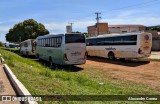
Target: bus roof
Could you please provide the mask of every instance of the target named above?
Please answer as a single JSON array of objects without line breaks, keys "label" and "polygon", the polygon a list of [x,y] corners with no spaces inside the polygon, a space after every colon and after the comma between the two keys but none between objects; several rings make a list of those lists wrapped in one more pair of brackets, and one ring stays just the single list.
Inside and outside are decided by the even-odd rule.
[{"label": "bus roof", "polygon": [[39,36],[35,39],[37,39],[50,37],[55,37],[60,36],[64,36],[64,34],[46,34],[48,35]]},{"label": "bus roof", "polygon": [[23,41],[20,43],[26,42],[32,40],[36,40],[34,39],[28,39]]},{"label": "bus roof", "polygon": [[63,36],[67,34],[78,34],[76,35],[80,34],[84,34],[82,33],[67,33],[63,34],[49,34],[41,36],[38,36],[36,39],[44,38],[51,37]]}]

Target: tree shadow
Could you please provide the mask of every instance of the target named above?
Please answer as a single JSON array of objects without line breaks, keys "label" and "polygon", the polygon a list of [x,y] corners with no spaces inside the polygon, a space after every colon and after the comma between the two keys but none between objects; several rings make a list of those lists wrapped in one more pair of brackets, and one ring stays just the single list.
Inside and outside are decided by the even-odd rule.
[{"label": "tree shadow", "polygon": [[39,59],[41,60],[34,60],[36,61],[43,65],[44,66],[52,69],[53,70],[61,70],[69,72],[77,72],[83,70],[83,68],[73,65],[62,65],[54,64],[51,66],[48,61],[43,60]]},{"label": "tree shadow", "polygon": [[20,55],[22,57],[30,59],[35,59],[36,60],[37,59],[38,60],[35,55],[23,55],[17,54]]},{"label": "tree shadow", "polygon": [[98,62],[107,63],[113,64],[126,66],[133,67],[139,66],[143,65],[148,64],[151,62],[147,60],[140,60],[136,59],[132,60],[126,60],[120,59],[110,60],[106,58],[92,56],[88,56],[87,59],[88,60],[94,61]]}]

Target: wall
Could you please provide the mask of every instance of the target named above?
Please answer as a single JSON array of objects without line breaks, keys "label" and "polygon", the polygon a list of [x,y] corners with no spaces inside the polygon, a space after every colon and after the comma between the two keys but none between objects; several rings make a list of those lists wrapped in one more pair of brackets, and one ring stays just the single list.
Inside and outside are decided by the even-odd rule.
[{"label": "wall", "polygon": [[115,28],[117,27],[113,28],[109,28],[109,33],[120,33],[120,28]]},{"label": "wall", "polygon": [[152,51],[160,51],[160,36],[156,37],[158,38],[153,38],[152,41]]},{"label": "wall", "polygon": [[[96,36],[98,33],[99,35],[108,33],[108,23],[96,23],[96,25],[90,26],[87,27],[88,31],[88,35],[89,34],[92,36]],[[97,29],[98,27],[98,31]]]},{"label": "wall", "polygon": [[144,32],[148,32],[152,34],[152,51],[160,51],[160,35],[158,35],[158,32],[154,30],[147,30]]},{"label": "wall", "polygon": [[110,33],[118,33],[131,32],[135,32],[141,30],[137,27],[110,27],[109,30]]}]

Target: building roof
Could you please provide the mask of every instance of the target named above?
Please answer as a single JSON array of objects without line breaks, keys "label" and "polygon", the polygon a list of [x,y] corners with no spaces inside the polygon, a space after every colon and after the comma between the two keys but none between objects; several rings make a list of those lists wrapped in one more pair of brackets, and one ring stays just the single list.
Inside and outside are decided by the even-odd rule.
[{"label": "building roof", "polygon": [[108,25],[108,27],[145,27],[147,26],[141,25]]},{"label": "building roof", "polygon": [[89,28],[94,27],[98,24],[99,25],[108,25],[108,23],[103,23],[99,22],[101,23],[96,23],[95,25],[89,26],[87,27]]}]

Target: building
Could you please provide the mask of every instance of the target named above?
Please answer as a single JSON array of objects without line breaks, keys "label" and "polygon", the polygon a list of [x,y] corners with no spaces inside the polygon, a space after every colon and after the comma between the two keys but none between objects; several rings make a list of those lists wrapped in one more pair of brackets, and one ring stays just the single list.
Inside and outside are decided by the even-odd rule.
[{"label": "building", "polygon": [[108,25],[108,32],[111,33],[120,33],[133,32],[143,31],[146,30],[146,26],[142,25]]},{"label": "building", "polygon": [[66,27],[66,32],[68,33],[72,33],[72,26],[68,25]]},{"label": "building", "polygon": [[94,36],[110,33],[121,33],[132,32],[145,31],[146,30],[146,26],[142,25],[108,25],[108,23],[96,23],[96,25],[86,27],[88,28],[88,34],[92,35],[90,36]]},{"label": "building", "polygon": [[108,33],[108,23],[96,23],[96,24],[92,26],[88,26],[87,28],[88,30],[88,34],[90,34],[90,36],[95,36],[104,34]]},{"label": "building", "polygon": [[160,32],[155,31],[151,30],[147,30],[146,31],[147,27],[143,25],[108,25],[108,23],[97,23],[97,24],[93,26],[89,26],[87,27],[88,29],[88,33],[90,36],[94,36],[101,35],[109,33],[123,33],[132,32],[136,32],[143,31],[148,32],[152,34],[152,50],[155,51],[160,51]]},{"label": "building", "polygon": [[148,32],[152,34],[152,51],[160,51],[160,36],[156,30],[147,30],[144,32]]},{"label": "building", "polygon": [[153,37],[152,40],[152,51],[160,51],[160,35],[156,36],[158,37]]}]

